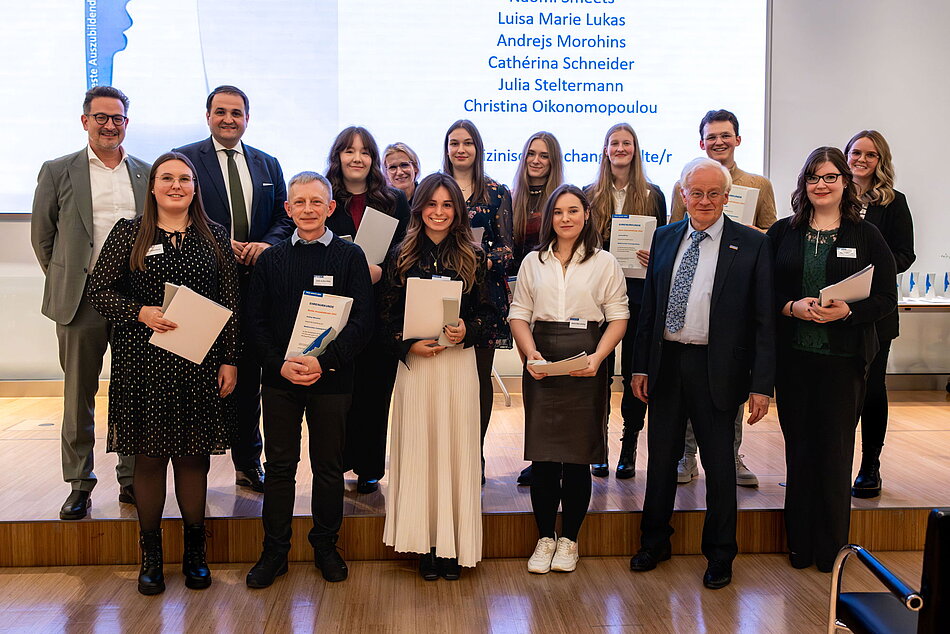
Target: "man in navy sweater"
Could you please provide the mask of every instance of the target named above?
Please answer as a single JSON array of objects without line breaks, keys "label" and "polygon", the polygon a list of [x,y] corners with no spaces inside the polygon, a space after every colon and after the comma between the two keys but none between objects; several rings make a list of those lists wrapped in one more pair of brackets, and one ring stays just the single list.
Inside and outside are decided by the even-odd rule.
[{"label": "man in navy sweater", "polygon": [[[262,365],[263,424],[267,458],[262,517],[265,536],[261,558],[249,572],[245,583],[252,588],[265,588],[287,570],[287,557],[291,544],[291,525],[295,495],[295,476],[300,453],[302,419],[305,413],[309,430],[309,451],[313,478],[311,502],[313,525],[308,538],[314,549],[314,561],[327,581],[344,581],[348,568],[335,547],[343,515],[343,451],[346,419],[353,387],[354,359],[370,338],[373,326],[373,292],[365,257],[359,246],[339,239],[324,224],[335,208],[330,181],[315,172],[301,172],[290,180],[285,208],[297,227],[292,235],[260,254],[253,274],[245,319]],[[319,357],[303,356],[284,358],[304,290],[353,298],[347,323]]]}]

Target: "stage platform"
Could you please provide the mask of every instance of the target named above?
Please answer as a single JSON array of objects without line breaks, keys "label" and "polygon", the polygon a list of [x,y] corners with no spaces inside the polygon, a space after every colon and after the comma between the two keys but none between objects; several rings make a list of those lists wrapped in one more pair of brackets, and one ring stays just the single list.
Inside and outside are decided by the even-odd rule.
[{"label": "stage platform", "polygon": [[[58,398],[0,398],[0,460],[5,480],[0,498],[0,566],[42,566],[137,563],[139,557],[134,507],[117,503],[118,488],[114,476],[115,455],[104,453],[107,398],[97,399],[96,473],[99,477],[89,518],[79,521],[59,521],[58,510],[69,490],[61,478],[59,451],[60,402]],[[943,391],[891,392],[891,423],[883,456],[884,493],[874,500],[853,500],[851,539],[874,550],[922,550],[926,515],[930,507],[950,505],[950,397]],[[483,492],[484,557],[526,557],[537,541],[528,488],[514,485],[522,466],[523,413],[519,394],[513,394],[511,408],[497,395],[491,428],[486,439],[487,479]],[[783,552],[784,446],[774,407],[759,425],[746,427],[742,450],[747,465],[760,479],[759,488],[737,488],[739,506],[738,537],[741,553]],[[619,394],[614,394],[609,428],[611,476],[595,479],[590,511],[579,539],[582,555],[627,555],[636,550],[646,478],[646,432],[642,433],[635,479],[617,480],[613,475],[620,442]],[[233,485],[233,471],[228,456],[213,456],[208,496],[209,559],[214,562],[251,562],[257,560],[262,536],[260,521],[261,495]],[[387,480],[376,494],[357,495],[353,473],[347,475],[344,524],[339,543],[347,560],[373,560],[402,558],[381,542]],[[672,549],[679,554],[699,554],[705,492],[702,471],[699,478],[678,488]],[[309,527],[309,464],[305,451],[299,466],[292,559],[304,562],[313,556],[305,537]],[[181,549],[180,523],[170,473],[165,528],[167,560],[172,562]]]}]

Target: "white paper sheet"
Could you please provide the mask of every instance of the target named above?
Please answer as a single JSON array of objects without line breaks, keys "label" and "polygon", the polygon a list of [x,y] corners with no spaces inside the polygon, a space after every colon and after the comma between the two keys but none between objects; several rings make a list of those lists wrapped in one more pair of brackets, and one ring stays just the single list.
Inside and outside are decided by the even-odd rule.
[{"label": "white paper sheet", "polygon": [[551,362],[536,360],[530,360],[526,363],[530,365],[535,372],[547,374],[549,376],[560,376],[567,375],[571,372],[577,370],[581,370],[587,367],[588,363],[588,356],[585,351],[569,358],[558,361]]},{"label": "white paper sheet", "polygon": [[737,185],[733,185],[730,190],[727,203],[724,207],[723,213],[732,220],[744,225],[749,225],[753,224],[759,191],[760,189],[741,186]]},{"label": "white paper sheet", "polygon": [[403,333],[403,339],[439,339],[444,323],[443,298],[453,298],[460,302],[464,282],[460,280],[446,280],[410,278],[406,282],[407,286]]},{"label": "white paper sheet", "polygon": [[383,262],[388,252],[398,225],[397,219],[373,208],[366,207],[354,241],[363,251],[369,264],[379,264]]},{"label": "white paper sheet", "polygon": [[171,296],[167,310],[163,311],[165,318],[177,324],[177,328],[163,333],[153,333],[149,339],[150,343],[198,364],[202,363],[205,357],[231,316],[232,311],[201,295],[186,286],[177,286],[166,283],[166,297]]},{"label": "white paper sheet", "polygon": [[657,224],[657,219],[652,216],[614,214],[611,219],[610,252],[619,261],[626,277],[644,279],[646,274],[646,268],[642,266],[636,256],[638,250],[649,250]]},{"label": "white paper sheet", "polygon": [[346,325],[352,304],[352,298],[311,291],[303,291],[293,329],[284,359],[302,355],[318,356]]},{"label": "white paper sheet", "polygon": [[869,298],[874,269],[874,265],[870,263],[867,267],[837,283],[827,286],[820,291],[819,300],[821,306],[828,306],[833,299],[848,302],[863,300]]}]

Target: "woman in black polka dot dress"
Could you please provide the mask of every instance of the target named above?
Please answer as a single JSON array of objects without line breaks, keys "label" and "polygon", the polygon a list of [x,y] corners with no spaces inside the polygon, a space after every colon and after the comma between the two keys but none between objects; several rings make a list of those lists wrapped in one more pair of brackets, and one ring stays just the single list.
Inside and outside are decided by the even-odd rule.
[{"label": "woman in black polka dot dress", "polygon": [[168,153],[157,159],[150,173],[150,191],[142,218],[120,221],[108,236],[86,291],[95,308],[112,323],[112,373],[109,392],[108,451],[135,456],[134,486],[141,533],[143,559],[138,591],[154,595],[164,590],[160,525],[164,506],[167,464],[171,459],[175,475],[175,490],[185,528],[182,567],[189,588],[206,588],[212,580],[205,559],[204,515],[210,454],[226,451],[235,434],[235,413],[231,395],[236,381],[239,344],[236,316],[232,317],[200,366],[147,342],[154,332],[165,332],[176,327],[162,312],[165,282],[184,285],[236,312],[239,297],[237,271],[226,230],[209,221],[202,207],[193,165],[182,154]]}]

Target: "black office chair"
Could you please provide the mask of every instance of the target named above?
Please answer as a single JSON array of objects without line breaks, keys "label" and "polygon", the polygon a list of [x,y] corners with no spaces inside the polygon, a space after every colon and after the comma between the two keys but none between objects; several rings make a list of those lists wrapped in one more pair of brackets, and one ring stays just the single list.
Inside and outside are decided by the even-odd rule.
[{"label": "black office chair", "polygon": [[[828,633],[835,634],[840,628],[859,634],[932,634],[950,632],[950,508],[932,509],[928,519],[920,592],[914,591],[888,569],[868,551],[858,545],[847,545],[839,553],[833,568]],[[887,588],[888,592],[841,592],[841,583],[844,565],[852,553]]]}]

